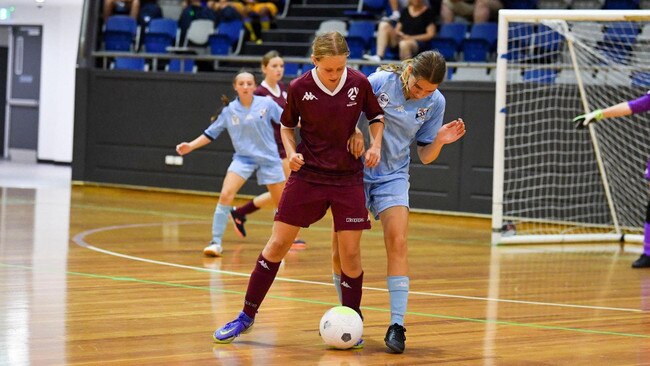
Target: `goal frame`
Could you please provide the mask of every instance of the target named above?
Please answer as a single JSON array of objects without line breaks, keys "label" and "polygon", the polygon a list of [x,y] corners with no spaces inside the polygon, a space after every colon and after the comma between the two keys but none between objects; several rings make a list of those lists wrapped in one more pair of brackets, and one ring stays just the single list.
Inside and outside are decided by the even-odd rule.
[{"label": "goal frame", "polygon": [[[492,245],[579,242],[608,242],[615,241],[639,243],[643,243],[643,236],[634,234],[624,234],[616,219],[616,214],[613,212],[614,232],[605,234],[568,234],[546,235],[520,235],[506,236],[502,235],[504,188],[506,107],[508,52],[508,36],[509,22],[530,22],[539,23],[543,20],[554,19],[572,21],[631,21],[650,20],[650,10],[563,10],[499,10],[498,27],[495,96],[493,178],[492,209],[492,234],[491,241]],[[606,175],[602,174],[604,188],[610,209],[613,210],[613,206]],[[603,167],[597,146],[595,146],[596,158],[599,169],[603,173]],[[592,144],[596,145],[597,141],[590,126],[590,132]],[[588,105],[582,92],[582,105],[588,110]],[[582,82],[578,80],[578,88],[583,89]],[[570,43],[568,52],[573,52]]]}]

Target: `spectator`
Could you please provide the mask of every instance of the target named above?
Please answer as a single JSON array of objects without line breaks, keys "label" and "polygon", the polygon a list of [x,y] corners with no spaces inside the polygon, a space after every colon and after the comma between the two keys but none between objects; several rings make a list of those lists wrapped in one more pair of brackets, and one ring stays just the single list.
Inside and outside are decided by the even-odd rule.
[{"label": "spectator", "polygon": [[394,25],[388,19],[380,21],[377,32],[376,55],[364,55],[364,59],[379,62],[385,57],[387,47],[394,48],[397,46],[400,60],[404,60],[409,59],[419,52],[429,49],[428,42],[436,35],[436,26],[439,16],[440,3],[434,10],[425,3],[425,0],[409,0],[409,6],[400,13],[400,20]]},{"label": "spectator", "polygon": [[266,1],[244,0],[237,1],[219,0],[213,0],[208,3],[215,12],[220,13],[230,8],[235,9],[240,15],[249,34],[250,41],[257,41],[261,40],[261,31],[268,30],[271,28],[271,23],[278,12],[277,0],[273,1]]},{"label": "spectator", "polygon": [[185,39],[186,33],[192,21],[198,19],[208,19],[214,21],[216,26],[217,17],[214,11],[211,10],[207,5],[203,4],[201,0],[183,0],[183,8],[178,23],[181,32],[180,39],[180,44],[183,44]]},{"label": "spectator", "polygon": [[504,1],[500,0],[443,0],[441,8],[441,20],[444,25],[455,21],[455,17],[461,17],[469,22],[478,23],[488,22],[497,20],[498,12],[500,9],[507,8],[508,4]]},{"label": "spectator", "polygon": [[119,15],[117,14],[128,15],[137,20],[140,7],[140,0],[105,0],[103,10],[103,18],[105,23],[109,17],[113,15]]}]

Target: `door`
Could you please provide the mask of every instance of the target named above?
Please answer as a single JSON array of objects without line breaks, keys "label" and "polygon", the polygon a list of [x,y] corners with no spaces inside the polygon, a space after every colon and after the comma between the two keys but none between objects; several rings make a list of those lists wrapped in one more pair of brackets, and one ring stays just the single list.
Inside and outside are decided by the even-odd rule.
[{"label": "door", "polygon": [[6,107],[5,114],[5,122],[7,137],[7,147],[3,155],[13,159],[20,155],[35,160],[38,141],[39,104],[41,69],[42,26],[12,26],[9,35],[9,46]]}]

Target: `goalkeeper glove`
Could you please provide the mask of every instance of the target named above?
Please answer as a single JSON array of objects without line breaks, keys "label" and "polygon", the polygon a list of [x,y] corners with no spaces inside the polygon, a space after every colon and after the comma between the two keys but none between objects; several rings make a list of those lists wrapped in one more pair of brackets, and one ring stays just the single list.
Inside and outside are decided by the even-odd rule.
[{"label": "goalkeeper glove", "polygon": [[602,109],[598,109],[589,113],[577,116],[573,120],[577,129],[581,129],[589,125],[593,121],[599,121],[604,118]]}]

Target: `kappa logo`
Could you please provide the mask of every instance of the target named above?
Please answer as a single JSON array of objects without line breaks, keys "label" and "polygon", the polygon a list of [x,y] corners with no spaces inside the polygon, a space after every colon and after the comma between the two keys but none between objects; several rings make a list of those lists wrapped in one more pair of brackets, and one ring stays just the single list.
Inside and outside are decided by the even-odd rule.
[{"label": "kappa logo", "polygon": [[268,265],[264,260],[261,260],[257,262],[261,265],[261,266],[267,270],[271,270],[270,269]]},{"label": "kappa logo", "polygon": [[343,287],[345,287],[350,289],[352,288],[347,282],[343,281],[341,283],[342,288]]},{"label": "kappa logo", "polygon": [[303,101],[306,100],[310,101],[313,100],[318,100],[318,98],[311,92],[305,92],[305,93],[302,99]]}]

